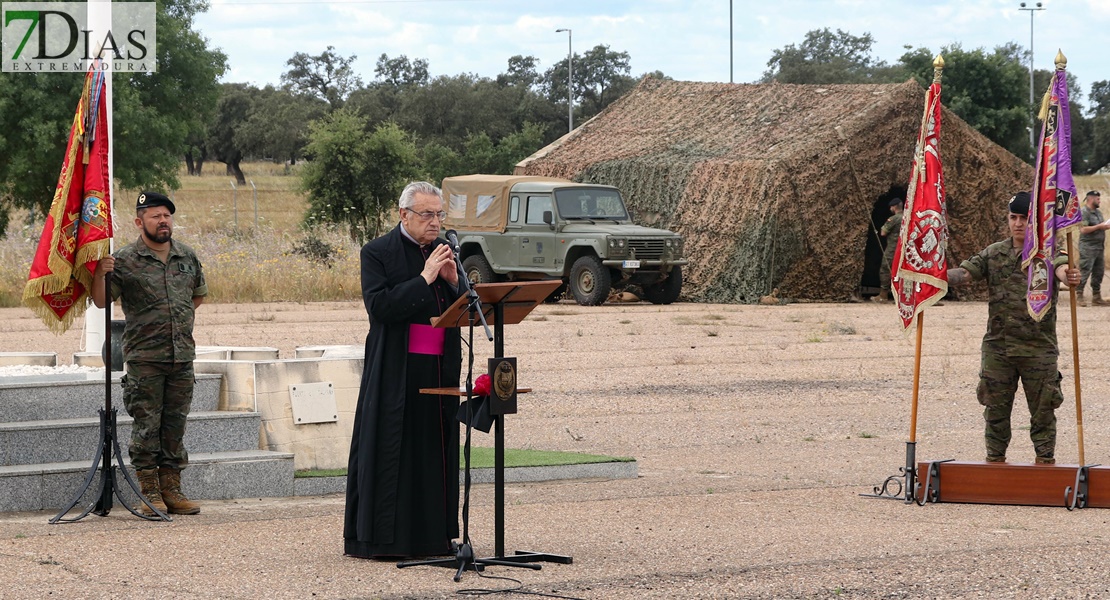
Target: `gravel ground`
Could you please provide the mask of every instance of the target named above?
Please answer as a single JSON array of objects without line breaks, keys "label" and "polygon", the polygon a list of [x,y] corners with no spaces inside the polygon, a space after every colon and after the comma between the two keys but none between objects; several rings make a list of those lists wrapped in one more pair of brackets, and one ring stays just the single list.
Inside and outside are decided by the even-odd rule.
[{"label": "gravel ground", "polygon": [[[904,464],[913,376],[913,337],[902,335],[892,306],[809,304],[759,306],[623,304],[589,308],[566,303],[542,306],[522,324],[507,328],[506,352],[518,357],[522,385],[534,388],[505,426],[508,446],[634,456],[640,463],[640,478],[509,485],[506,494],[506,548],[572,555],[572,565],[549,564],[537,571],[492,566],[485,574],[519,579],[524,591],[576,598],[1097,598],[1110,596],[1110,511],[1054,508],[942,504],[923,507],[861,497]],[[66,525],[47,525],[48,513],[0,514],[0,598],[450,598],[467,589],[500,589],[519,584],[468,574],[456,585],[449,570],[426,567],[398,570],[394,565],[342,557],[342,496],[205,502],[203,514],[164,524],[142,523],[124,510]],[[917,436],[919,459],[981,460],[983,424],[974,394],[986,305],[951,302],[928,311],[925,326]],[[361,344],[367,324],[359,303],[306,305],[205,305],[198,314],[198,344],[277,347],[285,358],[301,345]],[[1107,317],[1110,309],[1080,307],[1086,462],[1107,462],[1110,448]],[[80,347],[80,328],[55,338],[25,309],[2,309],[0,313],[0,350],[58,352],[64,363]],[[1078,462],[1069,313],[1059,318],[1065,397],[1059,416],[1058,460]],[[480,556],[493,553],[492,486],[480,485],[472,495],[471,537]],[[1026,427],[1016,428],[1010,460],[1027,463],[1034,457]],[[1028,412],[1019,400],[1014,425],[1027,424]],[[476,356],[483,365],[491,344],[477,341]],[[491,437],[477,433],[475,444],[492,445]]]}]

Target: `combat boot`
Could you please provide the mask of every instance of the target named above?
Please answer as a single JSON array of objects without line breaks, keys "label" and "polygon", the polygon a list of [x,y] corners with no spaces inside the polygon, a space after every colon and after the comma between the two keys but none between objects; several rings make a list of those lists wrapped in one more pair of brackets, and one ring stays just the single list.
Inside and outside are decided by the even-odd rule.
[{"label": "combat boot", "polygon": [[1043,457],[1037,456],[1035,460],[1036,464],[1055,464],[1055,460],[1054,457]]},{"label": "combat boot", "polygon": [[1093,293],[1092,295],[1091,306],[1104,306],[1108,304],[1101,297],[1100,293]]},{"label": "combat boot", "polygon": [[[153,506],[164,514],[167,512],[167,506],[163,499],[160,489],[159,482],[159,473],[155,468],[136,471],[136,478],[140,486],[140,490],[143,497]],[[137,511],[146,516],[156,516],[156,513],[148,507],[145,503],[139,502],[136,507]]]},{"label": "combat boot", "polygon": [[872,302],[883,303],[890,302],[890,290],[881,290],[879,295],[872,297]]},{"label": "combat boot", "polygon": [[161,466],[158,470],[158,477],[163,499],[168,507],[169,513],[191,515],[200,513],[200,505],[189,500],[181,491],[180,470]]}]

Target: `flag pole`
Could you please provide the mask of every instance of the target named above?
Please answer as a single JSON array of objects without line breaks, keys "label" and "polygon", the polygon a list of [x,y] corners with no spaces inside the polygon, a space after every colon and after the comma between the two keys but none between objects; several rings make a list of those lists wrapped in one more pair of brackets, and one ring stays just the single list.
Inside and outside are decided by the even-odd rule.
[{"label": "flag pole", "polygon": [[939,54],[934,60],[934,79],[926,91],[923,115],[918,135],[906,198],[906,207],[892,269],[892,286],[903,332],[907,332],[916,319],[916,332],[911,411],[905,462],[900,475],[890,476],[867,497],[894,498],[901,496],[906,503],[914,502],[922,505],[931,499],[936,502],[936,494],[930,491],[934,460],[925,479],[925,489],[922,501],[917,500],[916,436],[920,389],[924,310],[942,299],[947,291],[947,215],[939,147],[941,122],[940,85],[944,62]]},{"label": "flag pole", "polygon": [[[106,58],[108,68],[105,74],[105,99],[107,111],[106,131],[108,142],[107,168],[108,172],[109,217],[114,225],[114,214],[115,210],[113,121],[112,56]],[[98,350],[110,334],[110,324],[111,304],[107,305],[104,309],[98,308],[89,300],[85,320],[85,338],[84,351],[91,352]],[[111,0],[89,0],[87,4],[87,23],[92,39],[98,43],[95,56],[99,56],[104,52],[103,43],[111,28],[112,16]],[[109,254],[114,250],[114,240],[109,238]]]},{"label": "flag pole", "polygon": [[916,481],[917,477],[916,464],[916,435],[920,380],[920,371],[922,351],[923,325],[924,310],[917,315],[913,380],[909,440],[906,445],[906,464],[905,468],[906,484],[906,502],[916,501]]},{"label": "flag pole", "polygon": [[[1082,405],[1081,394],[1077,315],[1077,290],[1069,285],[1069,290],[1071,301],[1071,331],[1073,356],[1075,396],[1079,465],[1085,465]],[[1076,257],[1073,231],[1069,231],[1067,237],[1068,265],[1070,270],[1076,268]]]}]

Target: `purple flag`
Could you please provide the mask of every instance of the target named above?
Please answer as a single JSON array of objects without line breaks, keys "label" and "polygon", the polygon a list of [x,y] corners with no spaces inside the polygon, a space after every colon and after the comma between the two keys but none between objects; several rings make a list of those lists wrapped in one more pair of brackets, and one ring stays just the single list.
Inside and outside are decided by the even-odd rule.
[{"label": "purple flag", "polygon": [[1051,87],[1046,93],[1040,114],[1042,122],[1042,134],[1035,166],[1036,170],[1024,248],[1022,265],[1027,273],[1027,310],[1034,320],[1040,321],[1049,310],[1055,289],[1054,260],[1057,254],[1057,238],[1066,239],[1068,232],[1077,229],[1081,220],[1081,212],[1071,169],[1070,119],[1066,73],[1066,60],[1059,53]]}]

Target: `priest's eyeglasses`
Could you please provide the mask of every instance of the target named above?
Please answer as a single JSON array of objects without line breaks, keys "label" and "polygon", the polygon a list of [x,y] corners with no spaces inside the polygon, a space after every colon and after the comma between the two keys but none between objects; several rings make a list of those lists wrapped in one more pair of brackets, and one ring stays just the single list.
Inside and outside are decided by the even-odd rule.
[{"label": "priest's eyeglasses", "polygon": [[422,221],[430,221],[433,217],[438,218],[438,220],[442,222],[446,219],[447,215],[446,211],[433,211],[419,212],[406,208],[407,211],[417,216]]}]

